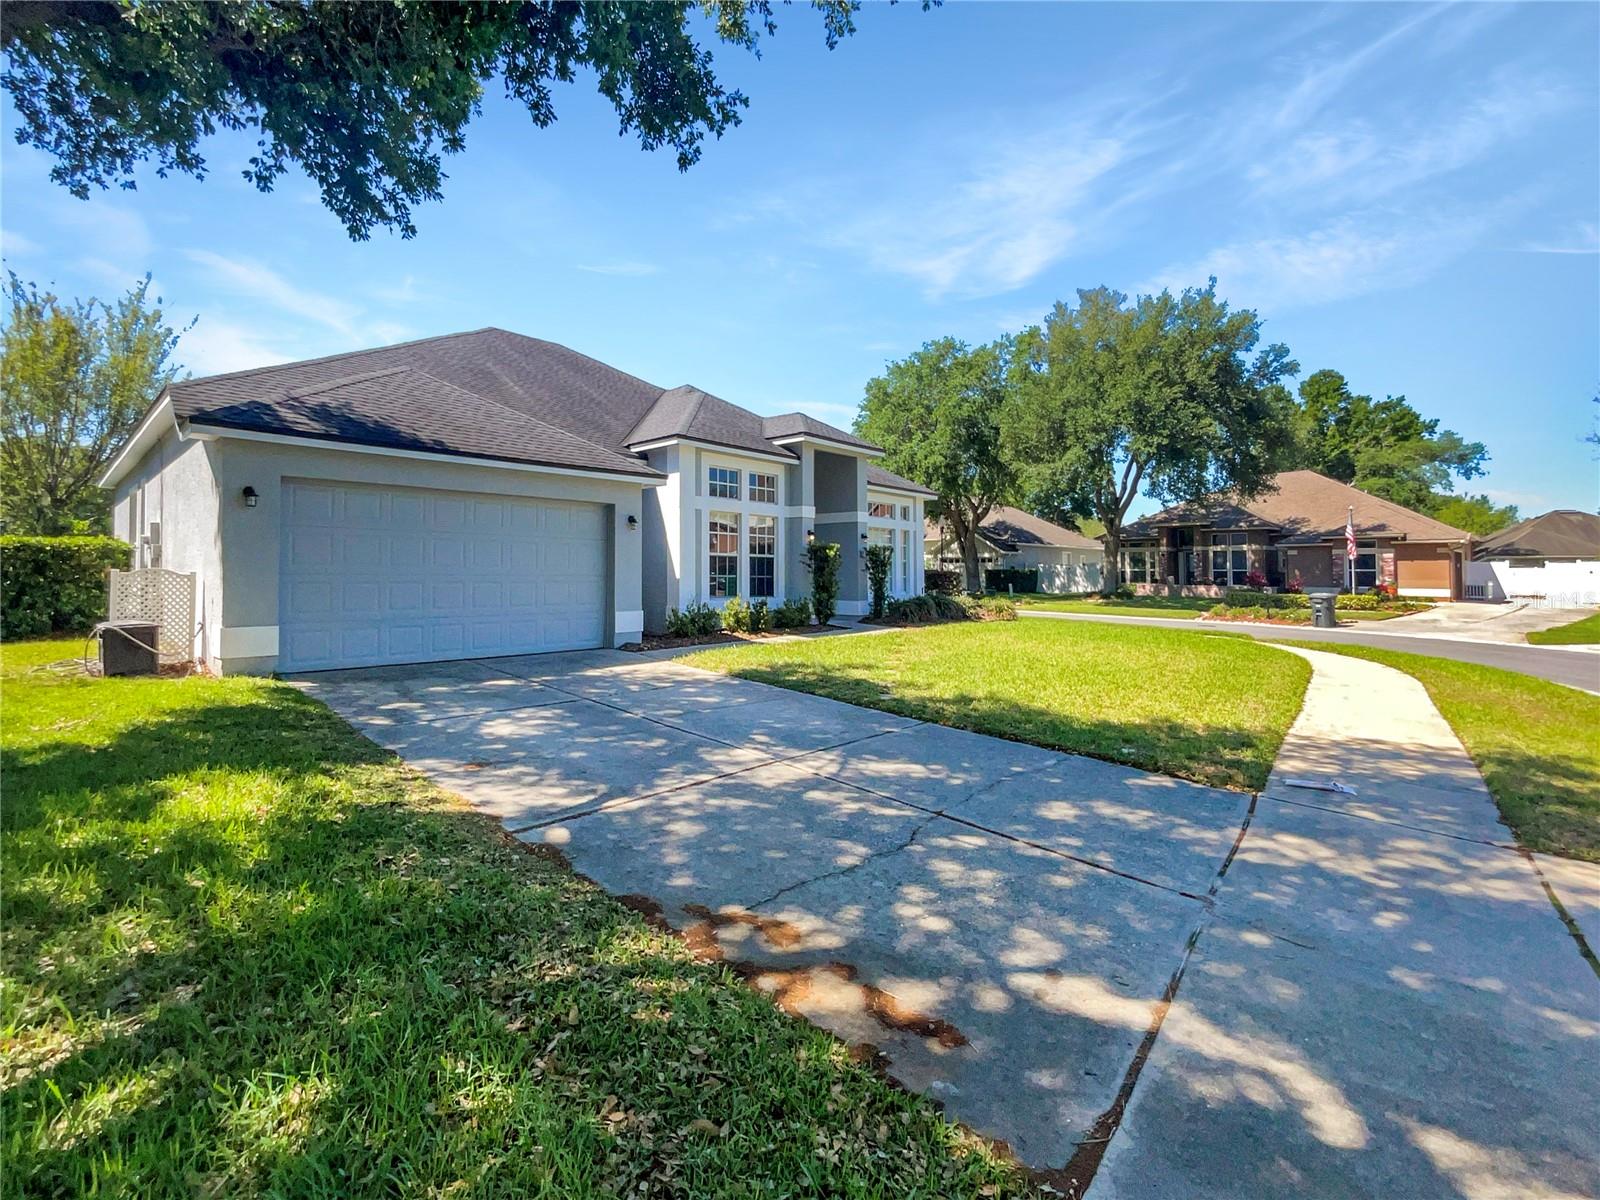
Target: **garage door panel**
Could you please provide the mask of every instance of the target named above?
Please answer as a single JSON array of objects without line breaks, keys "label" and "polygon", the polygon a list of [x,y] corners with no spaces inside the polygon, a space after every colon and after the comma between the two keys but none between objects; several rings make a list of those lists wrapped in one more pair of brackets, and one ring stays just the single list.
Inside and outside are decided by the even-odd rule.
[{"label": "garage door panel", "polygon": [[284,669],[311,669],[595,647],[603,643],[609,594],[606,516],[602,506],[551,500],[465,497],[427,490],[286,482],[285,490],[280,634]]}]

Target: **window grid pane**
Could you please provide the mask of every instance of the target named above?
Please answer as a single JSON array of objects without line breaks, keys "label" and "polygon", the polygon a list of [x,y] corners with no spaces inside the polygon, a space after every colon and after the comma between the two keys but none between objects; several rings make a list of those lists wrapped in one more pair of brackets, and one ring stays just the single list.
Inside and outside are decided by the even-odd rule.
[{"label": "window grid pane", "polygon": [[716,599],[738,595],[739,518],[737,514],[723,513],[711,513],[709,519],[709,594]]},{"label": "window grid pane", "polygon": [[749,498],[752,502],[767,503],[777,503],[777,478],[775,474],[767,474],[751,472],[749,476]]},{"label": "window grid pane", "polygon": [[902,592],[910,592],[910,530],[903,530],[901,536],[900,571],[900,588]]},{"label": "window grid pane", "polygon": [[708,489],[710,497],[737,499],[739,495],[739,472],[733,468],[710,467],[708,474]]},{"label": "window grid pane", "polygon": [[869,502],[868,514],[870,517],[894,519],[894,505],[884,502]]},{"label": "window grid pane", "polygon": [[748,547],[749,593],[752,598],[771,598],[775,595],[776,519],[769,516],[750,516],[748,530]]}]

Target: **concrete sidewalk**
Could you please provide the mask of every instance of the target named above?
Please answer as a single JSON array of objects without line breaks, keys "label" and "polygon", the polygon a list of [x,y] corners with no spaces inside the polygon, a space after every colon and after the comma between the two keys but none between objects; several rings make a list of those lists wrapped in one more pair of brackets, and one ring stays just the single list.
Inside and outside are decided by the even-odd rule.
[{"label": "concrete sidewalk", "polygon": [[[1530,856],[1516,850],[1475,767],[1416,680],[1375,664],[1297,649],[1317,672],[1144,1067],[1090,1194],[1097,1200],[1262,1197],[1580,1197],[1600,1194],[1600,981],[1546,895],[1544,883],[1567,890],[1566,907],[1586,912],[1585,880],[1600,893],[1600,869],[1558,860],[1562,880],[1541,879]],[[1341,792],[1296,786],[1302,782],[1339,783]]]}]

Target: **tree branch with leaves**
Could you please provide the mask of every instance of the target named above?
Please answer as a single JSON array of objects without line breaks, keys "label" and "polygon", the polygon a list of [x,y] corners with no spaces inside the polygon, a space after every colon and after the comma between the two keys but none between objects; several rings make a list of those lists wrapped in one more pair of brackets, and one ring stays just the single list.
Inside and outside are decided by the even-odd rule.
[{"label": "tree branch with leaves", "polygon": [[1233,311],[1215,296],[1215,280],[1205,288],[1140,297],[1134,302],[1108,288],[1079,291],[1077,305],[1058,303],[1045,322],[1024,332],[1018,339],[1013,371],[1015,383],[1003,417],[1005,453],[1021,466],[1022,483],[1030,492],[1053,495],[1064,508],[1099,521],[1105,529],[1104,590],[1109,593],[1120,585],[1120,552],[1129,510],[1140,492],[1170,503],[1231,489],[1246,495],[1261,491],[1279,467],[1289,444],[1291,399],[1281,381],[1299,370],[1284,346],[1273,343],[1252,356],[1260,337],[1260,319],[1250,310]]},{"label": "tree branch with leaves", "polygon": [[110,528],[106,493],[95,483],[177,368],[171,361],[180,334],[167,325],[159,297],[149,297],[149,276],[112,304],[93,299],[68,303],[9,272],[4,288],[9,307],[0,336],[0,386],[5,400],[0,426],[0,518],[7,533],[39,535],[103,532]]},{"label": "tree branch with leaves", "polygon": [[1012,385],[1008,369],[1010,346],[1006,341],[975,347],[949,336],[930,342],[903,360],[889,363],[883,375],[869,380],[855,432],[884,447],[886,467],[935,491],[939,517],[949,524],[962,554],[968,591],[982,588],[977,531],[996,505],[1008,502],[1016,492],[1017,477],[1001,445],[1000,414]]}]

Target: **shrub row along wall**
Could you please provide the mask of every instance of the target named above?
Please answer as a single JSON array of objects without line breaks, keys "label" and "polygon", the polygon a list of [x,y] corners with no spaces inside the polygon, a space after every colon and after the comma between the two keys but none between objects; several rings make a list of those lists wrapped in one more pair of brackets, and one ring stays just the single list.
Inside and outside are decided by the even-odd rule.
[{"label": "shrub row along wall", "polygon": [[[1301,593],[1267,593],[1245,589],[1227,589],[1223,600],[1229,607],[1257,607],[1273,609],[1310,608],[1310,595]],[[1377,593],[1340,593],[1335,598],[1335,608],[1348,611],[1374,611],[1382,609],[1388,601]]]},{"label": "shrub row along wall", "polygon": [[132,550],[128,544],[111,537],[34,537],[0,536],[0,637],[9,640],[59,633],[82,633],[106,617],[108,570],[129,568]]}]

